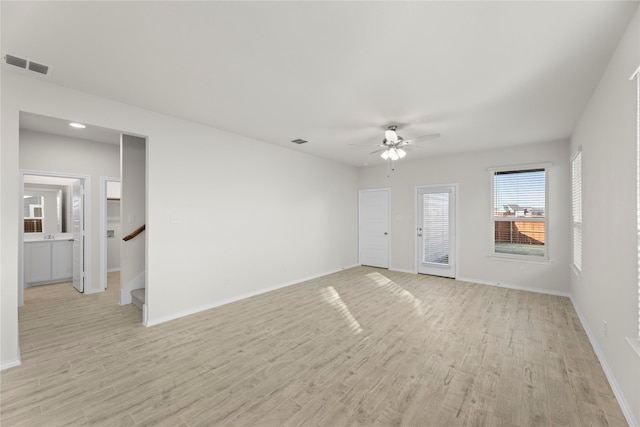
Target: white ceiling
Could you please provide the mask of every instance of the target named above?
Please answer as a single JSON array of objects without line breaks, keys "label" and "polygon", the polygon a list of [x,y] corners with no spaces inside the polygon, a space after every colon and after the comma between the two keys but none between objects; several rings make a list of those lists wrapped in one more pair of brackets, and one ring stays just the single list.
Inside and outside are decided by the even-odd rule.
[{"label": "white ceiling", "polygon": [[120,132],[113,130],[92,125],[86,124],[86,128],[82,129],[75,128],[70,126],[71,121],[39,115],[31,113],[20,112],[20,128],[37,132],[52,134],[70,138],[75,138],[105,143],[116,144],[120,145]]},{"label": "white ceiling", "polygon": [[[443,137],[423,144],[425,149],[412,152],[413,157],[568,139],[629,21],[638,6],[638,1],[498,2],[152,2],[2,2],[2,51],[54,67],[50,76],[40,78],[72,88],[350,164],[382,162],[381,158],[367,154],[379,143],[388,124],[400,124],[399,134],[407,139],[438,131]],[[298,137],[311,141],[298,147],[289,142]],[[29,73],[4,64],[3,71]],[[352,148],[352,144],[371,144],[371,148]]]}]

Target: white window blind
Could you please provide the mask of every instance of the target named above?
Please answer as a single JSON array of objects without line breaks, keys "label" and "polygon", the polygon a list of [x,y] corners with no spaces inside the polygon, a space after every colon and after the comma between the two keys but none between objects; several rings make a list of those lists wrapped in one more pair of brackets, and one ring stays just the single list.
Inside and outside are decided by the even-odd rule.
[{"label": "white window blind", "polygon": [[547,172],[545,167],[538,168],[496,170],[492,171],[492,214],[494,229],[494,238],[493,245],[495,254],[499,254],[547,258],[546,237]]},{"label": "white window blind", "polygon": [[572,257],[573,265],[579,273],[582,271],[582,156],[581,151],[578,151],[571,163],[572,209]]},{"label": "white window blind", "polygon": [[424,256],[423,262],[430,263],[449,264],[449,193],[428,193],[423,195],[423,232],[424,236],[423,240],[424,248],[423,252]]}]

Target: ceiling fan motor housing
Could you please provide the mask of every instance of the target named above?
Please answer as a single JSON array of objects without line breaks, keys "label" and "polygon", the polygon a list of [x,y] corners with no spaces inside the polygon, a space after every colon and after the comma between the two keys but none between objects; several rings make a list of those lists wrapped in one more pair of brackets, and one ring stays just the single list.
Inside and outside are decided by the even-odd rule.
[{"label": "ceiling fan motor housing", "polygon": [[390,146],[394,146],[400,142],[402,141],[402,139],[396,132],[397,126],[395,125],[390,125],[387,127],[387,131],[385,131],[385,139],[383,140],[383,144],[386,145]]}]

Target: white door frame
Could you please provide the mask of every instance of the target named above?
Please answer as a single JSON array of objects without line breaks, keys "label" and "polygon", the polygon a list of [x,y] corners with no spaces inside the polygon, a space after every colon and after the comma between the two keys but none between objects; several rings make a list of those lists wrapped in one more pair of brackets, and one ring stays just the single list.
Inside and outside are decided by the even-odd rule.
[{"label": "white door frame", "polygon": [[100,208],[99,223],[100,235],[99,240],[100,250],[99,283],[98,292],[105,291],[107,282],[107,243],[108,243],[106,234],[107,232],[107,188],[108,182],[116,182],[120,183],[121,179],[118,177],[108,177],[100,176]]},{"label": "white door frame", "polygon": [[414,229],[415,235],[415,254],[414,258],[415,262],[415,270],[416,274],[419,274],[419,266],[421,262],[420,257],[420,243],[421,241],[418,230],[420,228],[418,210],[418,195],[420,190],[424,189],[448,187],[454,187],[454,205],[455,209],[454,218],[455,222],[454,227],[454,238],[453,238],[455,247],[453,252],[455,257],[454,264],[454,272],[455,278],[459,277],[459,228],[459,184],[454,183],[452,184],[444,184],[420,185],[416,186],[414,196],[414,205],[415,225]]},{"label": "white door frame", "polygon": [[85,205],[84,214],[86,235],[83,249],[85,260],[85,293],[91,293],[91,176],[87,175],[69,173],[38,170],[20,169],[19,207],[20,206],[18,214],[19,218],[19,242],[18,255],[19,259],[18,270],[18,306],[24,306],[24,211],[23,207],[24,191],[24,175],[30,175],[56,177],[78,179],[82,181],[85,192]]},{"label": "white door frame", "polygon": [[358,264],[362,265],[360,242],[360,217],[362,210],[360,202],[361,197],[360,197],[362,193],[381,191],[385,191],[387,194],[388,205],[387,207],[388,211],[387,216],[387,268],[390,268],[391,264],[391,246],[390,242],[391,232],[390,228],[391,206],[391,191],[388,187],[386,188],[378,188],[362,189],[358,190]]}]

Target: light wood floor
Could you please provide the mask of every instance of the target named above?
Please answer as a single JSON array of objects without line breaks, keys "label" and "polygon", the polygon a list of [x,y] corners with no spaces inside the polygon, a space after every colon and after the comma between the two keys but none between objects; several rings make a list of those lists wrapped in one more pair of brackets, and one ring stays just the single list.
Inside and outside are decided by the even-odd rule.
[{"label": "light wood floor", "polygon": [[132,306],[117,306],[117,285],[111,284],[107,293],[81,296],[68,283],[27,289],[19,317],[23,365],[1,372],[1,426],[54,426],[63,425],[270,426],[341,426],[346,425],[397,426],[531,426],[627,426],[626,422],[569,299],[425,276],[359,267],[149,328],[140,325],[141,313]]}]

